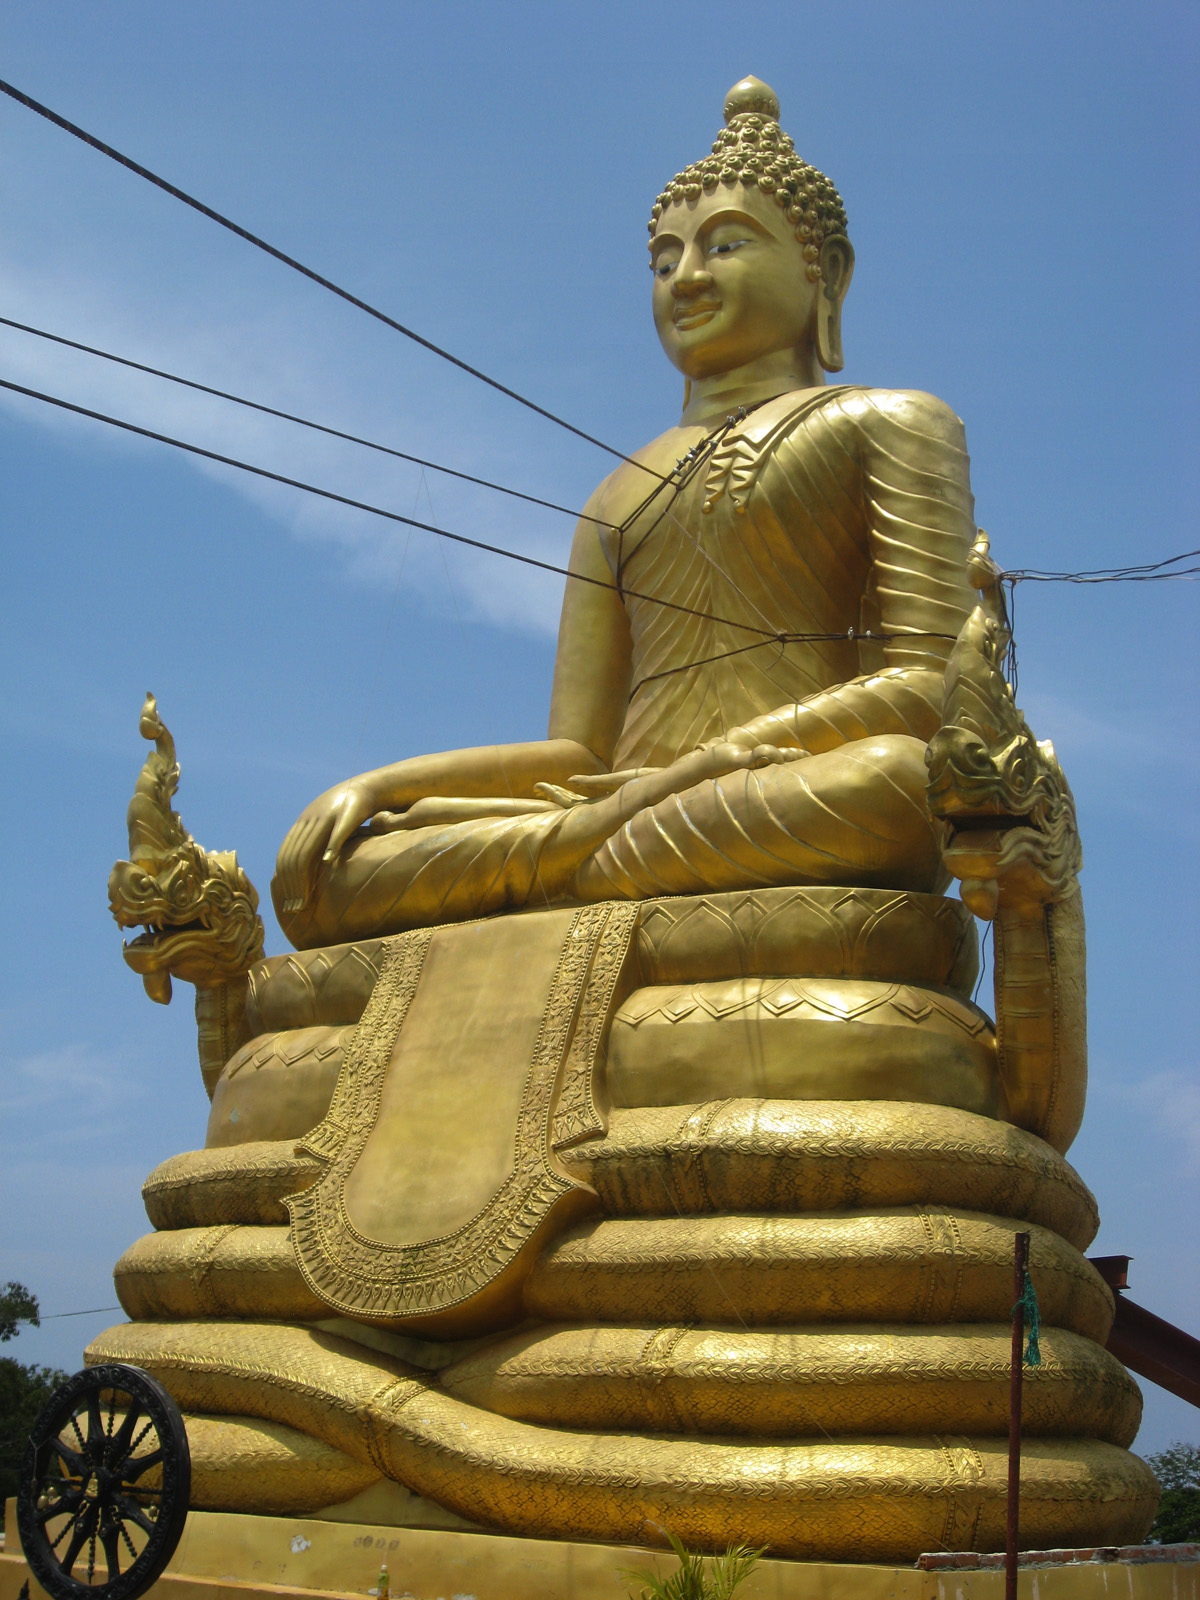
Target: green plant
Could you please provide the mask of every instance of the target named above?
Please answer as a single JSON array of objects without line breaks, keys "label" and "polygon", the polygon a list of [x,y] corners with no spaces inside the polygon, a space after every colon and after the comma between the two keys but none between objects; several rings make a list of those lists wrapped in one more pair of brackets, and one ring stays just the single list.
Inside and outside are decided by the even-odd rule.
[{"label": "green plant", "polygon": [[3,1520],[5,1499],[16,1494],[26,1441],[35,1419],[55,1390],[67,1377],[66,1372],[35,1365],[25,1365],[8,1358],[0,1358],[0,1524]]},{"label": "green plant", "polygon": [[744,1545],[732,1545],[721,1555],[709,1558],[706,1572],[706,1557],[687,1550],[675,1535],[667,1531],[667,1536],[681,1566],[665,1579],[643,1570],[622,1570],[622,1576],[643,1584],[639,1600],[730,1600],[763,1554],[762,1549],[752,1549]]},{"label": "green plant", "polygon": [[1147,1457],[1148,1463],[1158,1478],[1163,1491],[1154,1523],[1147,1538],[1150,1543],[1170,1544],[1200,1541],[1200,1447],[1177,1442],[1164,1451]]},{"label": "green plant", "polygon": [[10,1281],[0,1286],[0,1342],[7,1342],[18,1333],[21,1324],[27,1322],[34,1326],[40,1326],[38,1299],[20,1283]]}]

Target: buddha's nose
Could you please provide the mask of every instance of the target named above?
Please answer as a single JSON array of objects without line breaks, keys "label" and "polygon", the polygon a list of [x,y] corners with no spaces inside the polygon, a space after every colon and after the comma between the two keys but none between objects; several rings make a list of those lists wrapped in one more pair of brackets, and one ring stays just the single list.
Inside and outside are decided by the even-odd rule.
[{"label": "buddha's nose", "polygon": [[672,295],[677,299],[692,298],[712,287],[714,281],[711,273],[698,263],[690,266],[685,260],[680,266],[672,278],[671,289]]}]

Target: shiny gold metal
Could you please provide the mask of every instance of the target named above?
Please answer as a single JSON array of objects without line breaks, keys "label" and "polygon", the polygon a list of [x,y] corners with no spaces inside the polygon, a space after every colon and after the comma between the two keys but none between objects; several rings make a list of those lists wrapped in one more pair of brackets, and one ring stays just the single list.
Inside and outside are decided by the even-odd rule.
[{"label": "shiny gold metal", "polygon": [[190,1414],[185,1417],[192,1472],[191,1505],[196,1508],[237,1511],[249,1504],[274,1515],[312,1513],[349,1499],[381,1480],[376,1470],[308,1433],[257,1418]]},{"label": "shiny gold metal", "polygon": [[1042,1141],[998,1121],[949,1108],[887,1103],[734,1099],[704,1104],[613,1111],[605,1139],[585,1142],[563,1154],[568,1166],[597,1192],[606,1214],[616,1217],[873,1209],[932,1203],[1021,1219],[1053,1231],[1082,1252],[1092,1242],[1100,1225],[1095,1199],[1069,1164]]},{"label": "shiny gold metal", "polygon": [[294,1139],[239,1145],[188,1152],[168,1159],[149,1175],[141,1189],[149,1220],[156,1229],[181,1229],[228,1224],[286,1225],[288,1220],[283,1198],[311,1184],[321,1171],[314,1158],[296,1155]]},{"label": "shiny gold metal", "polygon": [[[771,1437],[867,1433],[1005,1435],[1007,1428],[1011,1335],[1009,1324],[922,1327],[877,1325],[762,1330],[728,1326],[697,1327],[685,1325],[537,1327],[492,1344],[441,1371],[445,1390],[481,1408],[529,1422],[596,1429]],[[1141,1393],[1118,1361],[1093,1342],[1059,1328],[1048,1330],[1042,1344],[1042,1365],[1028,1374],[1022,1425],[1028,1437],[1096,1437],[1125,1447],[1132,1442],[1141,1418]]]},{"label": "shiny gold metal", "polygon": [[[578,1224],[547,1246],[526,1284],[526,1309],[545,1321],[656,1323],[733,1322],[750,1326],[804,1322],[1005,1322],[1011,1307],[1012,1239],[1021,1222],[931,1206],[804,1216],[720,1215],[598,1220]],[[1112,1294],[1090,1263],[1056,1234],[1032,1228],[1031,1267],[1045,1320],[1104,1344],[1113,1318]]]},{"label": "shiny gold metal", "polygon": [[1086,958],[1083,907],[1078,881],[1082,858],[1073,797],[1050,743],[1034,739],[1002,674],[1001,657],[1010,637],[995,582],[990,578],[987,536],[980,533],[971,557],[984,576],[984,601],[966,622],[947,667],[943,724],[928,748],[929,807],[941,829],[944,861],[961,883],[963,900],[976,914],[994,921],[997,1019],[1001,1075],[1009,1118],[1065,1152],[1081,1124],[1086,1090]]},{"label": "shiny gold metal", "polygon": [[[777,1554],[819,1560],[854,1550],[862,1561],[911,1558],[913,1550],[995,1548],[1003,1539],[1007,1448],[1001,1437],[846,1437],[759,1442],[568,1430],[531,1425],[476,1408],[448,1394],[418,1370],[381,1356],[368,1363],[358,1347],[319,1332],[267,1323],[165,1325],[146,1323],[114,1328],[91,1344],[87,1359],[135,1362],[165,1381],[188,1410],[280,1418],[473,1520],[540,1537],[562,1537],[585,1527],[598,1539],[638,1540],[655,1520],[695,1547],[724,1547],[736,1526],[748,1542],[770,1545]],[[1149,1469],[1123,1449],[1096,1441],[1030,1439],[1022,1455],[1022,1505],[1027,1540],[1038,1548],[1075,1545],[1084,1527],[1119,1545],[1137,1539],[1153,1514],[1159,1488]]]},{"label": "shiny gold metal", "polygon": [[[1104,1350],[1113,1296],[1081,1254],[1099,1225],[1093,1198],[1063,1158],[1082,1117],[1086,1074],[1084,939],[1074,802],[1052,749],[1032,737],[1002,676],[1007,633],[998,570],[975,523],[962,423],[930,394],[825,384],[842,365],[841,311],[855,263],[837,190],[794,153],[766,84],[736,84],[713,152],[667,185],[652,218],[653,315],[664,351],[685,379],[682,419],[594,491],[574,541],[563,606],[547,739],[409,758],[339,784],[308,806],[282,844],[271,892],[294,954],[263,959],[253,890],[232,858],[200,852],[169,807],[179,768],[151,699],[141,729],[155,744],[130,811],[130,855],[111,882],[117,920],[155,925],[126,955],[161,1000],[173,973],[197,983],[203,1071],[213,1099],[206,1148],[163,1164],[145,1184],[153,1233],[117,1264],[119,1296],[134,1322],[95,1341],[90,1358],[131,1360],[159,1374],[189,1411],[218,1418],[204,1442],[206,1504],[316,1505],[315,1476],[355,1462],[373,1478],[342,1498],[403,1520],[416,1494],[434,1515],[554,1538],[638,1539],[663,1526],[707,1549],[747,1540],[795,1557],[910,1561],[922,1548],[992,1548],[1003,1542],[1005,1362],[1013,1232],[1030,1228],[1047,1363],[1029,1382],[1021,1525],[1031,1544],[1114,1544],[1145,1532],[1156,1500],[1149,1472],[1123,1449],[1138,1424],[1137,1387]],[[996,922],[995,1025],[973,1002],[979,950],[972,912]],[[323,1441],[312,1459],[283,1432],[250,1436],[252,1418]]]},{"label": "shiny gold metal", "polygon": [[243,987],[238,981],[262,955],[264,932],[256,892],[232,852],[207,852],[194,842],[171,805],[180,776],[173,738],[159,716],[154,694],[146,695],[138,730],[155,745],[142,767],[127,814],[130,859],[114,864],[108,883],[110,909],[120,928],[144,927],[146,931],[123,945],[124,960],[141,975],[149,998],[167,1005],[172,997],[172,975],[196,985],[201,1064],[208,1092],[240,1036]]},{"label": "shiny gold metal", "polygon": [[120,1303],[130,1317],[137,1319],[268,1316],[293,1319],[316,1319],[328,1314],[326,1305],[311,1292],[300,1273],[285,1227],[228,1226],[187,1228],[149,1234],[134,1242],[114,1267],[114,1282]]}]

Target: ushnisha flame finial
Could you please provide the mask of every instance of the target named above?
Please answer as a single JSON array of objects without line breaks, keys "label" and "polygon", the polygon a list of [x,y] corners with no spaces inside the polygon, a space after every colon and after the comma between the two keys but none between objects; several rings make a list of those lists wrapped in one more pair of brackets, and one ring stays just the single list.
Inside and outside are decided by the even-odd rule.
[{"label": "ushnisha flame finial", "polygon": [[780,103],[773,89],[759,78],[749,75],[737,82],[729,91],[724,102],[724,118],[727,126],[739,115],[750,114],[763,116],[778,122],[780,115]]},{"label": "ushnisha flame finial", "polygon": [[784,210],[802,245],[810,279],[820,278],[820,248],[825,238],[847,235],[847,216],[840,196],[830,179],[796,155],[792,139],[779,127],[780,104],[772,88],[757,77],[746,76],[731,88],[724,102],[725,127],[720,131],[709,156],[687,167],[666,186],[653,207],[648,231],[653,235],[662,214],[674,203],[693,201],[723,185],[755,186]]}]

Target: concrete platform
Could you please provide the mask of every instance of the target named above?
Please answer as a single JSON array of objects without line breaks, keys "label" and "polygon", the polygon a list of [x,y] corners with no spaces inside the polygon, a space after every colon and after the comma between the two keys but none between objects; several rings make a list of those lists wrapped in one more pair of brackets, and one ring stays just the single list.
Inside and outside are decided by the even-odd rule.
[{"label": "concrete platform", "polygon": [[[629,1568],[675,1570],[674,1558],[647,1548],[527,1539],[480,1533],[379,1527],[294,1518],[193,1512],[167,1573],[150,1592],[158,1600],[252,1600],[256,1596],[318,1600],[367,1595],[376,1586],[381,1562],[387,1561],[393,1600],[624,1600],[639,1589],[621,1573]],[[922,1570],[917,1568],[766,1560],[737,1594],[743,1600],[1002,1600],[1005,1574],[997,1568]],[[1168,1552],[1117,1552],[1117,1558],[1030,1565],[1020,1575],[1023,1600],[1200,1600],[1200,1552],[1193,1545]],[[11,1536],[0,1558],[0,1600],[16,1600],[29,1574],[16,1537],[15,1502],[8,1501],[6,1523]],[[46,1600],[39,1586],[30,1579],[30,1600]]]}]

